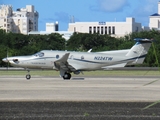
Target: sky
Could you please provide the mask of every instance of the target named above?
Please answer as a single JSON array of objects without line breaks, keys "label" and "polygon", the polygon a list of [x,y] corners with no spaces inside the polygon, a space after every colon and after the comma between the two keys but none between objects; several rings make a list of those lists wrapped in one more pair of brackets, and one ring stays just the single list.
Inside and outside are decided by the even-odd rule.
[{"label": "sky", "polygon": [[59,30],[62,31],[67,31],[68,27],[68,24],[73,16],[75,22],[114,22],[112,21],[122,22],[126,20],[126,17],[134,17],[136,22],[140,23],[144,26],[149,26],[149,16],[155,13],[158,13],[158,1],[160,0],[0,0],[0,4],[11,5],[12,5],[14,11],[19,8],[25,8],[27,4],[28,5],[34,5],[36,11],[38,11],[39,15],[39,22],[38,26],[39,31],[45,31],[46,22],[47,23],[55,23],[57,20],[59,23]]}]

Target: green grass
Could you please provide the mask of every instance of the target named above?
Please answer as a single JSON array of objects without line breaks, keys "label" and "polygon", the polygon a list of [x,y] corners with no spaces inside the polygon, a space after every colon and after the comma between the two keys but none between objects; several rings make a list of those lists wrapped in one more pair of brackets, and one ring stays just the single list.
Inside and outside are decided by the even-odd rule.
[{"label": "green grass", "polygon": [[[158,71],[153,71],[149,70],[151,71],[139,70],[127,70],[129,71],[125,70],[113,70],[109,71],[96,71],[82,72],[84,73],[79,75],[82,76],[160,76],[160,72]],[[30,71],[31,76],[32,75],[45,76],[59,76],[59,71],[49,70],[41,70],[37,71],[33,70],[34,71]],[[19,75],[26,75],[27,73],[27,71],[11,71],[3,70],[5,71],[0,71],[0,76],[6,75],[8,76],[12,75],[12,76],[16,75],[14,76]],[[74,74],[71,75],[75,76]]]},{"label": "green grass", "polygon": [[126,71],[128,70],[112,70],[110,71],[98,71],[84,72],[88,74],[87,75],[102,76],[108,76],[106,75],[113,76],[125,76],[123,75],[128,76],[132,76],[130,75],[135,76],[146,76],[144,75],[155,76],[160,75],[160,72],[158,71],[147,71],[135,70],[137,71],[133,70],[134,71],[130,70]]}]

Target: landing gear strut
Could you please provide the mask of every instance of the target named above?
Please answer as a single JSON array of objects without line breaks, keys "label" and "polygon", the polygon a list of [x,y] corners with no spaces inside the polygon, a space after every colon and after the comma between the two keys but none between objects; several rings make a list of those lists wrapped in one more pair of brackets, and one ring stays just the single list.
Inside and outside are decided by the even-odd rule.
[{"label": "landing gear strut", "polygon": [[64,72],[66,73],[64,74],[63,79],[70,79],[71,78],[71,74],[69,73]]},{"label": "landing gear strut", "polygon": [[28,69],[28,74],[26,75],[26,79],[29,80],[31,78],[30,71]]}]

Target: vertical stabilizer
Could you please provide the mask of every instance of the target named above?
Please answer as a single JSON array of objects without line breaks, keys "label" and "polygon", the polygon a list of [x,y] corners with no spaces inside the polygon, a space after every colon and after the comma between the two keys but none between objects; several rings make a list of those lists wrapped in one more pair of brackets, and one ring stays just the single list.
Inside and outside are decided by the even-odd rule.
[{"label": "vertical stabilizer", "polygon": [[152,40],[146,39],[137,38],[133,40],[137,41],[136,42],[136,43],[129,51],[126,55],[127,57],[131,57],[134,61],[133,60],[132,64],[139,64],[143,63],[144,60],[146,56],[151,45]]}]

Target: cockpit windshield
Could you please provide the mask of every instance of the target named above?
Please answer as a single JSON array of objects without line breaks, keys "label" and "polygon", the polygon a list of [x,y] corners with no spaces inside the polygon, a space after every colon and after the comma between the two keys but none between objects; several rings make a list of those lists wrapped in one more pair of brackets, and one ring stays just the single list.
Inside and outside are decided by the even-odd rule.
[{"label": "cockpit windshield", "polygon": [[35,54],[34,55],[34,56],[39,57],[43,57],[44,55],[44,53],[43,52],[39,52]]}]

